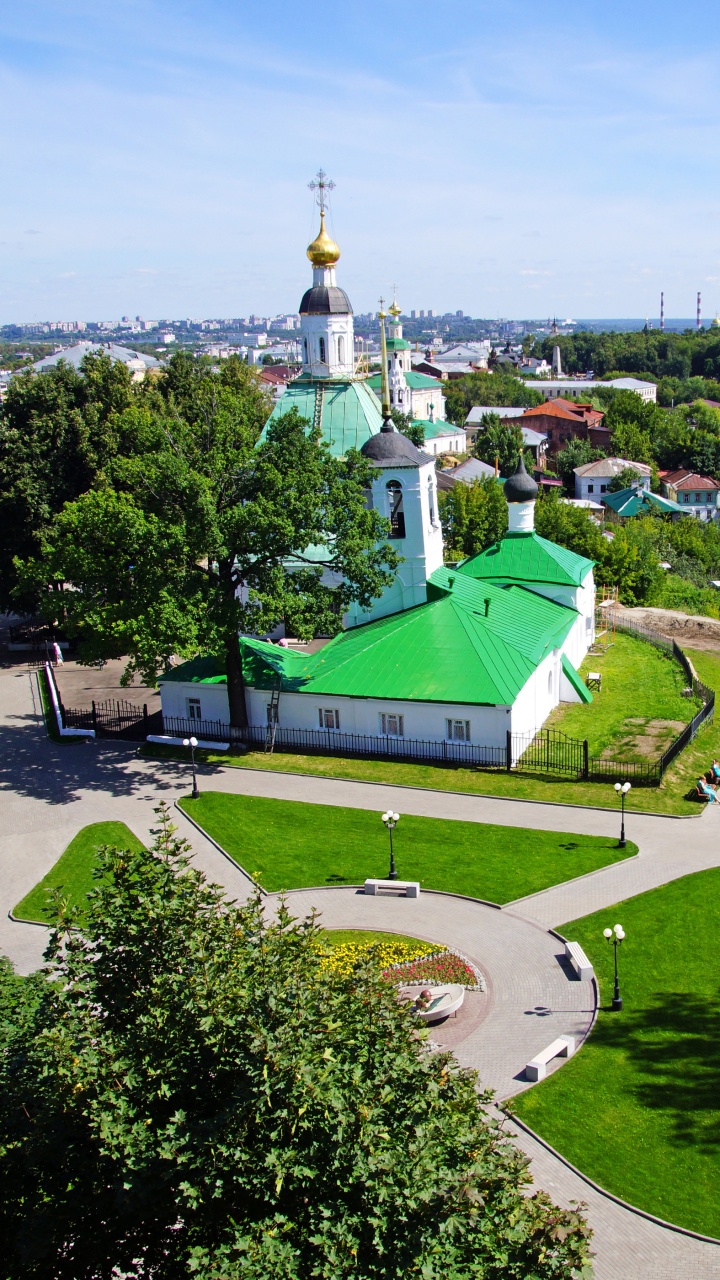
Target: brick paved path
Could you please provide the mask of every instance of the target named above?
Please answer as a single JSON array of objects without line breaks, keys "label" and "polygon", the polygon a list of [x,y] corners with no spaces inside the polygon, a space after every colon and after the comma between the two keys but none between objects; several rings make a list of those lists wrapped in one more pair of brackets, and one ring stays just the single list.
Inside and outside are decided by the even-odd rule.
[{"label": "brick paved path", "polygon": [[[628,834],[640,846],[640,857],[515,903],[501,912],[446,895],[425,894],[418,902],[404,899],[365,899],[346,889],[291,894],[291,904],[299,914],[313,905],[322,907],[327,924],[365,923],[405,931],[411,919],[418,935],[450,942],[476,960],[489,979],[488,996],[468,996],[487,1003],[487,1013],[476,1028],[453,1048],[460,1061],[474,1066],[504,1096],[524,1086],[516,1077],[527,1058],[561,1030],[583,1031],[591,1008],[588,985],[570,981],[556,958],[560,947],[536,922],[547,928],[720,861],[719,813],[708,812],[696,821],[629,815]],[[122,820],[142,839],[147,839],[160,798],[170,802],[188,790],[188,773],[181,764],[136,759],[133,749],[110,743],[52,744],[46,739],[26,670],[18,667],[0,670],[0,946],[24,973],[40,965],[46,937],[43,928],[10,923],[6,913],[48,871],[76,831],[89,823],[110,818]],[[206,770],[202,785],[231,792],[381,810],[391,805],[401,812],[538,829],[616,834],[615,813],[257,771],[218,768]],[[559,1201],[586,1200],[595,1234],[597,1280],[720,1280],[720,1250],[641,1219],[596,1192],[523,1132],[517,1142],[532,1156],[536,1181]],[[245,898],[250,887],[246,877],[176,811],[173,818],[190,842],[197,864],[233,897]]]}]

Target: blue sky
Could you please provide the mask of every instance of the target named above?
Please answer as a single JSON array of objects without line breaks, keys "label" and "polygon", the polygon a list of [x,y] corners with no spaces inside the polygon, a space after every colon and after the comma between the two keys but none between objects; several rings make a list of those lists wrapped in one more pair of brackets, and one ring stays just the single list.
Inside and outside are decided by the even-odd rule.
[{"label": "blue sky", "polygon": [[662,287],[668,316],[692,315],[697,288],[708,316],[720,307],[720,29],[716,1],[612,0],[538,5],[525,0],[303,4],[233,0],[33,0],[33,4],[0,7],[0,121],[3,197],[0,203],[0,320],[237,315],[295,309],[309,276],[304,249],[314,230],[314,211],[307,183],[321,165],[335,181],[331,227],[343,250],[338,273],[357,311],[370,310],[395,281],[404,308],[460,309],[479,316],[656,316]]}]

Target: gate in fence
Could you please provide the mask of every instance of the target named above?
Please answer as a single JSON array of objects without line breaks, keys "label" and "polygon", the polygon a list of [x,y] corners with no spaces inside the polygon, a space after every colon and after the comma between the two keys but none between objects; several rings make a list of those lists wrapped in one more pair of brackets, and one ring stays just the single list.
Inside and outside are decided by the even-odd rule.
[{"label": "gate in fence", "polygon": [[97,737],[117,738],[133,741],[143,741],[150,733],[162,733],[162,712],[149,713],[146,703],[140,706],[124,700],[93,701],[90,708],[81,709],[61,707],[63,727],[90,729],[94,730]]}]

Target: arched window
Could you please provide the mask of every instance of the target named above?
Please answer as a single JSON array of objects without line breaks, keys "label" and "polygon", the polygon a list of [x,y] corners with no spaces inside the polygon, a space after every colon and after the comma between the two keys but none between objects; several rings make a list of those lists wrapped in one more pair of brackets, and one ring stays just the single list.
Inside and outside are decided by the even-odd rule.
[{"label": "arched window", "polygon": [[402,487],[398,481],[389,481],[386,486],[388,497],[388,511],[390,522],[390,537],[400,539],[405,537],[405,519],[403,505]]},{"label": "arched window", "polygon": [[321,363],[326,363],[326,347],[325,338],[322,336],[320,336],[319,341],[319,358]]},{"label": "arched window", "polygon": [[428,480],[428,499],[430,519],[431,525],[435,526],[436,520],[433,486],[432,476]]},{"label": "arched window", "polygon": [[553,674],[551,669],[548,673],[548,694],[551,698],[553,694]]},{"label": "arched window", "polygon": [[337,343],[338,351],[338,361],[341,365],[345,363],[345,340],[343,335],[339,335]]}]

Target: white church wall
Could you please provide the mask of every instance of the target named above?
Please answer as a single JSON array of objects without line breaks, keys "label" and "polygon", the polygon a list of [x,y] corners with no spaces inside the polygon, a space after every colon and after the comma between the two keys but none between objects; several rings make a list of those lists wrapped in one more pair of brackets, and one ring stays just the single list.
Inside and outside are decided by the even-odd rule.
[{"label": "white church wall", "polygon": [[[226,684],[204,684],[195,682],[167,681],[159,684],[163,716],[184,719],[196,719],[229,723],[229,708]],[[190,707],[191,700],[194,705]]]},{"label": "white church wall", "polygon": [[553,650],[539,665],[518,694],[511,709],[509,726],[513,734],[524,735],[534,734],[540,729],[550,713],[560,701],[560,681],[561,665],[560,650]]}]

